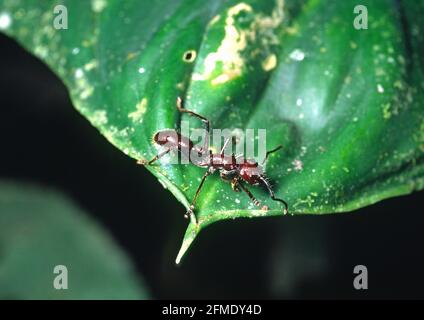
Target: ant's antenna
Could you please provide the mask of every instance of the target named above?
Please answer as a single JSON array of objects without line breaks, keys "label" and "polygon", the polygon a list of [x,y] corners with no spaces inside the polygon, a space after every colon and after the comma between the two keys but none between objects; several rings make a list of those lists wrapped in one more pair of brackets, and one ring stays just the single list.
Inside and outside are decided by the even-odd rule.
[{"label": "ant's antenna", "polygon": [[266,156],[262,162],[262,165],[266,162],[270,154],[271,154],[279,150],[284,146],[280,145],[274,149],[267,152],[266,155]]}]

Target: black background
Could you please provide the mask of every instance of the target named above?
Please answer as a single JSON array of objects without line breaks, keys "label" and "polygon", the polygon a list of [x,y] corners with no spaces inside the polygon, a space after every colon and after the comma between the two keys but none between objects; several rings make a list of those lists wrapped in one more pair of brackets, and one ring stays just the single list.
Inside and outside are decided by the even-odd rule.
[{"label": "black background", "polygon": [[[7,37],[0,35],[0,135],[1,139],[0,178],[34,183],[58,190],[70,196],[75,202],[104,226],[131,258],[154,298],[190,299],[199,298],[257,298],[424,298],[423,287],[424,283],[423,216],[421,205],[422,192],[385,201],[352,213],[323,216],[277,217],[271,218],[228,221],[214,224],[202,232],[181,266],[175,266],[174,262],[187,222],[183,219],[184,207],[141,166],[108,143],[72,106],[65,87],[49,69]],[[367,265],[369,275],[369,290],[359,291],[353,289],[353,267],[359,264]]]}]

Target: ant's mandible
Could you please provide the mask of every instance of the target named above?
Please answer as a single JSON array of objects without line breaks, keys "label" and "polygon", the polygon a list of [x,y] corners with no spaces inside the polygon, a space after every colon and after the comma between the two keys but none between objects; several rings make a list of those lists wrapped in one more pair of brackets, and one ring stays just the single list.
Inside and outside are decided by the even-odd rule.
[{"label": "ant's mandible", "polygon": [[[161,145],[166,145],[167,149],[157,155],[149,161],[141,160],[137,163],[144,165],[151,165],[156,161],[171,151],[178,151],[188,158],[191,163],[199,167],[208,168],[203,176],[190,206],[186,214],[193,222],[196,222],[194,211],[196,202],[207,177],[218,170],[222,179],[231,182],[231,186],[234,191],[244,191],[256,206],[260,207],[261,203],[253,195],[244,184],[245,183],[252,185],[264,185],[267,189],[272,200],[280,202],[284,204],[284,213],[288,213],[288,204],[283,200],[276,197],[269,183],[264,174],[262,167],[270,154],[279,150],[283,147],[281,145],[265,154],[267,155],[260,166],[256,161],[242,158],[237,160],[234,154],[230,156],[224,154],[229,139],[226,140],[222,149],[219,154],[214,154],[209,148],[210,120],[192,111],[188,110],[183,107],[182,99],[178,96],[177,101],[177,108],[181,113],[185,113],[198,118],[206,125],[206,132],[204,140],[204,146],[200,147],[196,145],[188,138],[173,130],[166,130],[157,132],[153,139],[156,144]],[[193,153],[198,157],[191,157]],[[262,208],[267,209],[267,207]]]}]

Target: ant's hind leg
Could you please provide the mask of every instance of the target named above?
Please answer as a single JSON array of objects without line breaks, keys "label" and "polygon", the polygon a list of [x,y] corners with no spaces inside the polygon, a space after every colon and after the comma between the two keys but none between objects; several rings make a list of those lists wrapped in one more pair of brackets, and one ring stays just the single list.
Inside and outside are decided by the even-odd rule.
[{"label": "ant's hind leg", "polygon": [[261,205],[260,201],[256,199],[252,193],[247,189],[239,179],[235,178],[232,182],[233,190],[236,186],[236,188],[240,187],[249,197],[255,206],[260,207]]},{"label": "ant's hind leg", "polygon": [[271,186],[267,180],[262,176],[261,175],[261,180],[268,190],[271,198],[272,200],[277,201],[283,203],[285,208],[284,207],[283,213],[286,214],[288,213],[288,206],[287,202],[282,199],[276,197],[273,190],[272,190]]},{"label": "ant's hind leg", "polygon": [[160,153],[153,158],[149,161],[145,160],[141,160],[137,161],[137,164],[144,165],[150,165],[162,157],[167,154],[172,150],[170,149],[168,149]]}]

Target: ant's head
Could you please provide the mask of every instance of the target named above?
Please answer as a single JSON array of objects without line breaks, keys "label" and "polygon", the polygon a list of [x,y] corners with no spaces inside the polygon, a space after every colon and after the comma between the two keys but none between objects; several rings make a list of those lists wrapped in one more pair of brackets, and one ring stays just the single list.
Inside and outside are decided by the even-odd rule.
[{"label": "ant's head", "polygon": [[176,142],[177,144],[178,140],[178,133],[174,130],[163,130],[165,131],[160,131],[155,134],[153,138],[154,142],[159,145],[164,145],[168,143]]},{"label": "ant's head", "polygon": [[243,161],[240,165],[239,169],[239,173],[242,179],[248,183],[252,185],[256,185],[262,182],[263,170],[261,166],[259,166],[257,162],[253,160],[248,159]]}]

